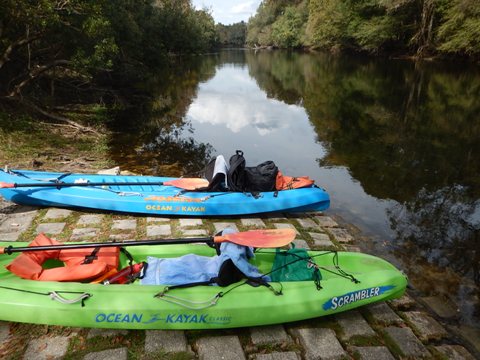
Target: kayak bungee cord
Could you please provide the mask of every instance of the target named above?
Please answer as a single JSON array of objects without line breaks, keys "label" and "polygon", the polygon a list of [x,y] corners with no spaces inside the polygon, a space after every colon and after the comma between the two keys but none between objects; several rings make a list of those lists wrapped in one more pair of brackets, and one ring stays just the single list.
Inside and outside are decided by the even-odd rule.
[{"label": "kayak bungee cord", "polygon": [[[175,296],[167,294],[170,290],[185,288],[187,287],[181,285],[177,286],[166,286],[163,291],[162,291],[153,296],[164,301],[174,304],[193,310],[200,310],[208,308],[213,306],[217,304],[220,298],[222,298],[234,290],[244,285],[251,285],[251,282],[255,279],[248,279],[241,282],[237,283],[228,290],[219,292],[210,299],[203,301],[196,302]],[[257,284],[265,286],[270,290],[277,296],[283,295],[283,285],[279,282],[280,290],[276,290],[273,286],[265,281],[259,280]],[[201,307],[193,304],[205,305]],[[265,275],[261,276],[264,277]]]},{"label": "kayak bungee cord", "polygon": [[53,184],[63,183],[60,180],[63,178],[72,174],[73,173],[69,172],[64,173],[57,177],[48,179],[40,179],[31,177],[19,171],[7,169],[3,171],[7,172],[6,173],[26,178],[28,179],[46,183],[48,184],[52,183]]},{"label": "kayak bungee cord", "polygon": [[[0,288],[8,290],[16,291],[26,293],[37,295],[47,296],[54,300],[64,304],[75,304],[81,301],[81,306],[84,308],[85,304],[84,302],[94,295],[85,292],[65,291],[60,291],[40,292],[29,290],[21,289],[10,287],[0,285]],[[68,299],[60,295],[61,293],[68,294],[79,294],[78,298],[72,299]]]},{"label": "kayak bungee cord", "polygon": [[[296,254],[290,254],[297,257],[297,259],[283,265],[275,269],[273,269],[269,272],[264,275],[269,275],[276,271],[277,271],[290,265],[303,260],[307,262],[313,266],[333,274],[350,280],[355,283],[359,283],[361,282],[352,275],[347,273],[342,269],[340,267],[338,261],[338,251],[327,251],[320,254],[313,255],[309,255],[309,258],[303,258]],[[315,262],[312,261],[312,258],[314,258],[330,254],[334,254],[333,259],[332,257],[333,264],[338,271],[338,273],[327,268],[322,266],[318,266]],[[268,254],[272,252],[264,251],[256,251],[256,253],[263,253]]]}]

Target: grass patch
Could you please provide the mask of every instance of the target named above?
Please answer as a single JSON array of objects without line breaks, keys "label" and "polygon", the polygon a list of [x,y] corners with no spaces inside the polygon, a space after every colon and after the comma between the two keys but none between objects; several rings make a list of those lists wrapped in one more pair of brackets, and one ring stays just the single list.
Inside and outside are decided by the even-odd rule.
[{"label": "grass patch", "polygon": [[120,333],[109,336],[96,336],[91,338],[87,338],[87,333],[83,334],[83,335],[71,340],[69,348],[64,358],[70,360],[79,360],[84,358],[88,353],[99,352],[107,350],[120,348],[124,347],[127,348],[129,359],[143,359],[144,346],[145,342],[145,331],[130,331],[126,334],[122,334]]},{"label": "grass patch", "polygon": [[7,113],[0,111],[0,155],[0,162],[13,168],[25,168],[40,167],[46,170],[57,170],[61,167],[74,167],[104,168],[112,165],[108,157],[108,134],[96,135],[89,133],[81,133],[53,124],[45,123],[22,114]]}]

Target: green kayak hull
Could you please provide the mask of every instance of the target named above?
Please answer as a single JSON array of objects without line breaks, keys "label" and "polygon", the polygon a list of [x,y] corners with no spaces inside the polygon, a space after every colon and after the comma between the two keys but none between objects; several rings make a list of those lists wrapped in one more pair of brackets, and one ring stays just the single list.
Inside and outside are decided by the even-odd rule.
[{"label": "green kayak hull", "polygon": [[[375,302],[398,298],[404,293],[407,283],[405,275],[391,264],[383,259],[362,253],[310,251],[310,254],[320,268],[322,277],[321,284],[322,288],[318,290],[313,281],[271,282],[272,287],[282,293],[278,296],[266,286],[254,287],[240,281],[227,287],[211,286],[199,286],[168,291],[164,296],[155,296],[165,290],[165,286],[133,284],[125,285],[108,285],[68,282],[46,282],[21,279],[7,271],[5,267],[16,255],[0,255],[0,320],[16,322],[80,327],[126,329],[211,329],[241,327],[283,323],[319,317],[345,311]],[[205,245],[153,245],[127,247],[136,262],[145,260],[147,255],[166,258],[192,254],[215,256],[214,250]],[[271,272],[275,250],[261,249],[251,261],[264,273]],[[0,246],[26,246],[28,243],[10,243],[2,242]],[[122,266],[126,266],[126,259],[121,258]],[[358,282],[352,281],[353,276]]]}]

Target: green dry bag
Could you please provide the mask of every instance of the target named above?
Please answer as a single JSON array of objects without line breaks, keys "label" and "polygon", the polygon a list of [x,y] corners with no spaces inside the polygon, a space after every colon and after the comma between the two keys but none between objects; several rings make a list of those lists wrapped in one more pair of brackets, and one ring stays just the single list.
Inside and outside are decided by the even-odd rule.
[{"label": "green dry bag", "polygon": [[293,243],[292,248],[286,251],[283,251],[277,248],[274,261],[270,275],[272,281],[276,282],[287,281],[314,281],[318,289],[321,289],[320,282],[321,278],[321,274],[318,268],[305,249],[295,248]]}]

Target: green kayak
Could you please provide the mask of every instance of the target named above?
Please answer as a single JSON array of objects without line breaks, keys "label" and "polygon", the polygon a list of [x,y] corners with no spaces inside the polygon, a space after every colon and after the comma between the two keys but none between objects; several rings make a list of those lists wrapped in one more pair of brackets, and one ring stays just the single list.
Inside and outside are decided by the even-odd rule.
[{"label": "green kayak", "polygon": [[[215,286],[198,286],[169,289],[162,285],[143,285],[139,281],[129,284],[112,284],[25,280],[11,273],[5,268],[18,254],[0,255],[1,268],[0,273],[0,320],[18,322],[79,327],[126,329],[213,329],[264,325],[289,322],[323,316],[345,311],[368,304],[400,297],[404,293],[407,283],[405,275],[384,259],[361,253],[308,251],[320,271],[321,280],[269,282],[269,286],[253,286],[242,280],[225,287]],[[188,254],[212,257],[216,255],[215,250],[205,245],[190,244],[186,245],[166,245],[132,246],[127,249],[136,264],[146,260],[148,255],[162,258],[175,258]],[[258,249],[254,258],[249,261],[264,274],[271,274],[276,249]],[[122,253],[120,257],[120,269],[128,265],[128,258]],[[27,246],[27,243],[10,243],[2,242],[0,246]]]}]

